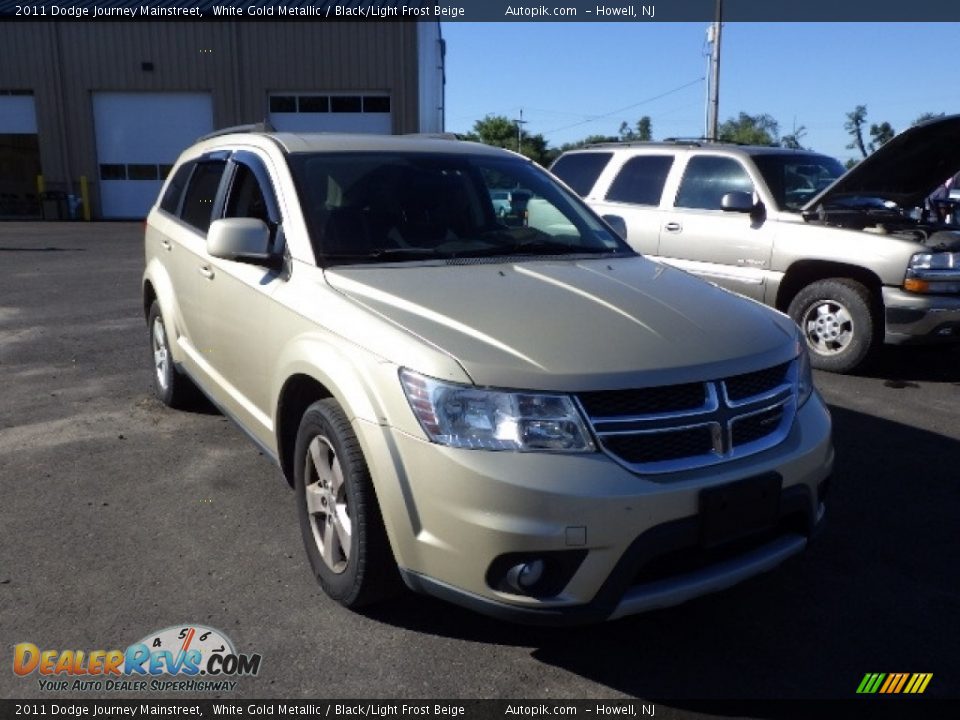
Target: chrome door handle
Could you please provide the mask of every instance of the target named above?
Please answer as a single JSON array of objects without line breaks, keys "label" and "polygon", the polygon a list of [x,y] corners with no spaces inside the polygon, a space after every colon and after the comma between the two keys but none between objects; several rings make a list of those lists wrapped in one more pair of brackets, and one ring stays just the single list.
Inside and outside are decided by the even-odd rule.
[{"label": "chrome door handle", "polygon": [[678,222],[668,222],[664,227],[665,230],[669,232],[678,232],[682,230],[682,225]]},{"label": "chrome door handle", "polygon": [[211,270],[209,266],[204,265],[199,267],[199,271],[201,275],[208,279],[213,279],[215,274],[213,270]]}]

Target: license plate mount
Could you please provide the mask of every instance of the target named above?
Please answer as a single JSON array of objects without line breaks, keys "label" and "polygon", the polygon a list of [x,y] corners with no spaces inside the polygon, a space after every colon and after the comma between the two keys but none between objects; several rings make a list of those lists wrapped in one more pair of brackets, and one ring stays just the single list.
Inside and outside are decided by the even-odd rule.
[{"label": "license plate mount", "polygon": [[775,525],[779,516],[782,477],[777,473],[772,472],[700,490],[699,503],[701,523],[701,544],[705,547],[712,547],[769,529]]}]

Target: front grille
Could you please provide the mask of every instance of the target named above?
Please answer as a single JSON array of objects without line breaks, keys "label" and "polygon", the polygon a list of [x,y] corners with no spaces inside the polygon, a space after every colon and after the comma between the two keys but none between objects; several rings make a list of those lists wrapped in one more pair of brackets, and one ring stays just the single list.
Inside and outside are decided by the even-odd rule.
[{"label": "front grille", "polygon": [[761,439],[776,431],[782,422],[785,409],[780,405],[734,421],[732,429],[732,443],[734,447],[747,444]]},{"label": "front grille", "polygon": [[713,451],[713,444],[710,429],[705,426],[663,432],[609,436],[602,443],[611,452],[631,464],[662,462],[687,457],[706,455]]},{"label": "front grille", "polygon": [[786,363],[760,371],[740,375],[729,378],[724,381],[727,397],[730,401],[738,402],[748,397],[762,395],[770,392],[785,383],[790,364]]},{"label": "front grille", "polygon": [[770,368],[718,380],[659,387],[581,393],[577,397],[603,450],[619,462],[635,472],[654,475],[706,466],[762,451],[780,443],[789,432],[796,410],[796,398],[791,372],[792,363],[784,363]]},{"label": "front grille", "polygon": [[616,391],[602,391],[581,393],[578,398],[588,415],[595,418],[631,416],[698,409],[704,405],[706,398],[705,383],[689,383],[678,385]]}]

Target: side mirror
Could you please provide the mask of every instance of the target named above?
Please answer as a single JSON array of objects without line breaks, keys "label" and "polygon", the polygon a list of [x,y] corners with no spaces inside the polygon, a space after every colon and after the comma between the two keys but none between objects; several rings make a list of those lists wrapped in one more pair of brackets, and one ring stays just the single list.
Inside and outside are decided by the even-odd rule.
[{"label": "side mirror", "polygon": [[262,220],[251,218],[228,218],[214,221],[209,228],[206,245],[207,251],[211,256],[231,260],[245,260],[262,261],[269,258],[270,230]]},{"label": "side mirror", "polygon": [[735,191],[724,194],[721,200],[721,210],[730,212],[753,213],[757,206],[752,193],[740,191]]},{"label": "side mirror", "polygon": [[610,227],[622,240],[627,241],[627,226],[623,217],[615,215],[603,215],[602,218]]}]

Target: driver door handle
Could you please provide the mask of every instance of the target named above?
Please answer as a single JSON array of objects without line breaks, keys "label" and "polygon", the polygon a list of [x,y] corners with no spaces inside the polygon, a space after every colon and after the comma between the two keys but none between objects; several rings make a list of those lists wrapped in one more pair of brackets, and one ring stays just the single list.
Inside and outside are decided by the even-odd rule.
[{"label": "driver door handle", "polygon": [[678,232],[682,230],[682,225],[678,222],[669,222],[665,224],[664,229],[669,232]]},{"label": "driver door handle", "polygon": [[199,271],[201,275],[208,279],[213,279],[215,274],[213,270],[211,270],[209,266],[205,265],[199,266]]}]

